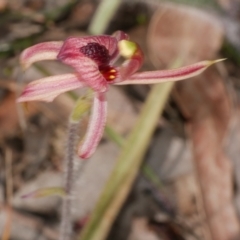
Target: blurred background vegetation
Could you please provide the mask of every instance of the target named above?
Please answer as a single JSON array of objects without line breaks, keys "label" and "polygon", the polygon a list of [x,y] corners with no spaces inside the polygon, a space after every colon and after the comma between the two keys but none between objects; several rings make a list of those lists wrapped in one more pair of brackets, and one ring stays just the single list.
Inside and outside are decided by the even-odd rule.
[{"label": "blurred background vegetation", "polygon": [[[68,117],[79,91],[61,95],[53,103],[32,102],[23,107],[16,104],[16,99],[27,82],[46,76],[68,72],[69,68],[56,62],[41,62],[36,64],[23,74],[19,65],[18,58],[22,50],[38,42],[65,39],[69,36],[82,36],[94,34],[111,34],[118,29],[128,33],[131,39],[140,45],[145,55],[144,70],[172,68],[204,60],[227,58],[225,62],[212,67],[199,77],[174,84],[163,84],[155,86],[144,86],[112,87],[108,93],[109,111],[105,135],[96,153],[77,176],[73,212],[71,221],[76,239],[89,240],[113,239],[118,240],[240,240],[239,216],[240,212],[240,149],[239,145],[240,139],[239,95],[240,85],[240,0],[173,0],[169,1],[151,0],[139,1],[101,0],[0,0],[0,209],[0,231],[2,240],[58,239],[61,203],[61,198],[55,196],[33,199],[22,199],[21,196],[37,189],[62,186],[63,159]],[[87,118],[79,128],[79,133],[86,128]],[[115,175],[122,172],[116,182]]]}]

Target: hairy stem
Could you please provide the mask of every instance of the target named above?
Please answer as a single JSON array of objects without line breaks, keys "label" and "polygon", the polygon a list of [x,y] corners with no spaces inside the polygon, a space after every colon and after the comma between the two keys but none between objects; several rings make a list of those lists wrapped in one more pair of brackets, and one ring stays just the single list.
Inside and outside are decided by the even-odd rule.
[{"label": "hairy stem", "polygon": [[63,197],[62,208],[62,212],[60,230],[60,235],[59,240],[68,240],[72,239],[72,235],[71,216],[71,212],[73,196],[74,174],[75,173],[74,168],[75,146],[76,134],[78,126],[78,125],[79,124],[70,122],[69,125],[68,130],[68,134],[66,146],[65,166],[65,170],[64,187],[66,195]]}]

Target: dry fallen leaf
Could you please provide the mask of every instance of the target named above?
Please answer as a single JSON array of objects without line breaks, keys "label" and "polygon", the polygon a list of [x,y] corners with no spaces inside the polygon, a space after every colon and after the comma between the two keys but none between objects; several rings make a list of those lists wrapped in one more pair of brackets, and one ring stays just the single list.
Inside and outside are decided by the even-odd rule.
[{"label": "dry fallen leaf", "polygon": [[[224,240],[230,240],[239,238],[239,223],[233,203],[232,179],[233,177],[232,168],[230,160],[223,150],[224,144],[228,137],[228,129],[231,119],[231,112],[233,105],[232,100],[223,80],[215,66],[194,80],[184,81],[177,83],[174,93],[174,97],[182,112],[188,122],[186,126],[191,143],[192,143],[193,159],[197,173],[198,180],[200,185],[201,199],[196,194],[195,199],[200,207],[200,215],[206,216],[207,227],[203,225],[204,232],[209,232],[201,239]],[[216,18],[191,7],[182,6],[171,4],[163,4],[160,9],[155,15],[153,23],[150,28],[149,37],[149,46],[152,58],[156,66],[168,66],[177,60],[184,64],[186,64],[205,59],[211,59],[216,58],[216,55],[221,46],[223,38],[223,31],[221,25]],[[183,186],[182,191],[188,190]],[[182,201],[181,206],[186,206]]]},{"label": "dry fallen leaf", "polygon": [[182,65],[193,63],[201,60],[213,58],[221,45],[223,40],[223,29],[217,18],[207,13],[188,6],[172,4],[161,4],[160,9],[155,13],[149,31],[150,36],[148,36],[148,44],[150,51],[150,56],[154,63],[158,67],[168,67],[177,60],[181,61]]}]

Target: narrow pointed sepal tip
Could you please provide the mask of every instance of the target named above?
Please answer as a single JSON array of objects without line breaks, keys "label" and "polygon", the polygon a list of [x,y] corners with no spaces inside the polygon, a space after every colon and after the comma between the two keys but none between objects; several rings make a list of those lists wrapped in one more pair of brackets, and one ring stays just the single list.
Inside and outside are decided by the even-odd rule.
[{"label": "narrow pointed sepal tip", "polygon": [[220,59],[209,61],[209,66],[214,64],[220,62],[227,60],[227,58],[224,58]]}]

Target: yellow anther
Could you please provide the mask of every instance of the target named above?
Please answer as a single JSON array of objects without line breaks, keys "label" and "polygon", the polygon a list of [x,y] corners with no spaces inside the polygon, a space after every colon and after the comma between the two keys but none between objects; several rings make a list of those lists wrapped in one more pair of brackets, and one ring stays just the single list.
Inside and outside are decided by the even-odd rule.
[{"label": "yellow anther", "polygon": [[111,80],[115,79],[115,76],[114,75],[110,75],[109,78]]},{"label": "yellow anther", "polygon": [[126,58],[131,58],[136,52],[138,48],[137,44],[134,42],[126,40],[121,40],[118,44],[119,51],[120,55]]}]

